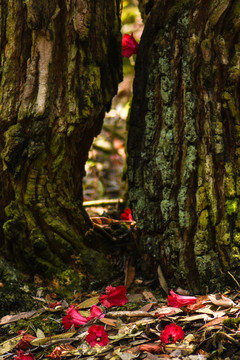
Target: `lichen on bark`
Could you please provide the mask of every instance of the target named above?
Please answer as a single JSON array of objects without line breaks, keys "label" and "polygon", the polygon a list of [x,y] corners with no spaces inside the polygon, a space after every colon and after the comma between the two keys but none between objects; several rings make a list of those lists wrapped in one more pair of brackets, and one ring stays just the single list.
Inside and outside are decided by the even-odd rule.
[{"label": "lichen on bark", "polygon": [[[156,266],[160,264],[167,281],[176,286],[186,282],[189,288],[197,292],[206,290],[205,285],[214,291],[230,281],[226,271],[232,271],[237,277],[239,253],[239,154],[239,102],[237,97],[239,82],[237,67],[239,59],[239,42],[236,36],[237,29],[235,11],[239,11],[237,1],[209,2],[184,1],[173,1],[167,3],[163,1],[155,2],[147,18],[139,49],[136,65],[136,75],[134,83],[134,94],[129,125],[128,149],[129,197],[133,215],[136,219],[143,251],[153,258]],[[159,8],[164,5],[164,16]],[[150,266],[152,272],[152,260]]]},{"label": "lichen on bark", "polygon": [[[1,4],[1,88],[0,92],[1,106],[0,124],[1,128],[1,156],[0,179],[6,179],[1,191],[1,207],[5,212],[1,211],[0,217],[4,238],[1,244],[6,258],[13,260],[21,269],[47,276],[66,271],[68,265],[72,265],[79,274],[89,268],[87,258],[89,231],[92,225],[82,205],[82,178],[84,174],[84,166],[93,138],[100,132],[105,112],[117,90],[122,74],[120,19],[119,2],[106,0],[99,3],[91,0],[83,1],[53,1],[49,3],[43,1],[29,0],[24,2],[13,0]],[[100,266],[90,270],[101,279],[101,274],[94,270],[109,266],[105,256],[95,250],[94,255]],[[76,262],[72,257],[80,253],[85,254]],[[91,237],[97,236],[93,231]]]}]

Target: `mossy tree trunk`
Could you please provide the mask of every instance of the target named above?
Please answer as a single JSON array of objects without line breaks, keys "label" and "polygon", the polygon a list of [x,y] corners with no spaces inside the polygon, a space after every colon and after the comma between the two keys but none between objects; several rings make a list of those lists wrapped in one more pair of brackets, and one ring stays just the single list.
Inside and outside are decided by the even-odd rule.
[{"label": "mossy tree trunk", "polygon": [[0,45],[1,57],[0,120],[1,154],[0,177],[1,189],[0,198],[1,248],[5,257],[15,262],[22,270],[49,276],[65,269],[65,264],[73,262],[72,255],[78,256],[79,267],[84,267],[92,257],[96,258],[96,253],[87,250],[88,241],[93,239],[92,225],[82,205],[82,178],[84,174],[84,166],[93,138],[100,132],[105,112],[109,107],[122,75],[119,0],[54,0],[50,1],[40,0],[2,0],[0,7]]},{"label": "mossy tree trunk", "polygon": [[[129,124],[128,151],[128,176],[130,205],[139,230],[140,244],[145,268],[150,263],[152,272],[152,258],[160,266],[169,285],[179,285],[197,291],[215,290],[230,283],[231,277],[229,272],[239,280],[240,260],[240,105],[239,101],[240,81],[240,11],[239,0],[210,1],[206,0],[151,0],[152,11],[147,15],[145,27],[141,40],[136,62],[133,100]],[[146,1],[140,1],[144,10]]]}]

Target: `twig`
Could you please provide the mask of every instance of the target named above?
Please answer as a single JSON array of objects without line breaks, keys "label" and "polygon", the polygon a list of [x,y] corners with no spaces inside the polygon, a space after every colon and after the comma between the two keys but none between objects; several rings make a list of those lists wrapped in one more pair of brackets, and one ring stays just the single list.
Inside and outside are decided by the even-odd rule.
[{"label": "twig", "polygon": [[121,203],[123,203],[123,199],[119,198],[120,199],[105,199],[89,201],[84,201],[83,204],[84,207],[102,206],[107,205],[111,205]]},{"label": "twig", "polygon": [[240,284],[239,283],[233,275],[228,271],[228,273],[232,278],[235,282],[240,289]]}]

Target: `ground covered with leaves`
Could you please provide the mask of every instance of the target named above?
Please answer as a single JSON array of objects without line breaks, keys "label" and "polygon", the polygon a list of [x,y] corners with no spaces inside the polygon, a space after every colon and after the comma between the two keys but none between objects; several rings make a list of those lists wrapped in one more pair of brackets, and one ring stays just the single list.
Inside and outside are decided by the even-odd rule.
[{"label": "ground covered with leaves", "polygon": [[60,297],[55,293],[48,293],[47,289],[39,288],[35,296],[28,294],[36,304],[34,310],[12,314],[7,314],[0,319],[0,359],[32,360],[37,359],[99,359],[120,360],[143,359],[155,360],[160,359],[189,359],[193,360],[208,359],[240,359],[240,331],[239,326],[240,296],[238,292],[231,294],[214,294],[203,296],[192,296],[186,295],[186,291],[178,289],[178,293],[171,290],[167,297],[160,296],[157,288],[153,293],[141,279],[135,279],[129,289],[122,285],[109,285],[104,289],[87,293],[80,293],[76,291],[68,301]]}]

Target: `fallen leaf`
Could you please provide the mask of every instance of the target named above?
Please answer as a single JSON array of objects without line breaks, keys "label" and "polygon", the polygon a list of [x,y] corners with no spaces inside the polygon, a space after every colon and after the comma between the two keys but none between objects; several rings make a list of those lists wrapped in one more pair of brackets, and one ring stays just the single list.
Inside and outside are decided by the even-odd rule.
[{"label": "fallen leaf", "polygon": [[40,337],[33,340],[29,343],[33,346],[40,346],[56,340],[60,340],[59,341],[63,340],[67,338],[72,338],[73,335],[76,334],[76,331],[70,331],[72,332],[68,332],[61,334],[59,334],[47,337],[41,338]]},{"label": "fallen leaf", "polygon": [[102,321],[101,322],[105,324],[110,326],[117,327],[117,320],[111,319],[105,317],[98,320]]},{"label": "fallen leaf", "polygon": [[161,268],[159,264],[157,270],[157,271],[159,282],[162,288],[166,293],[167,295],[169,291],[167,283]]},{"label": "fallen leaf", "polygon": [[235,304],[231,299],[226,297],[221,294],[215,294],[213,295],[208,295],[209,300],[215,305],[223,307],[230,307],[235,305]]},{"label": "fallen leaf", "polygon": [[220,317],[210,321],[202,326],[202,327],[198,329],[198,331],[202,330],[204,328],[212,326],[221,324],[223,320],[228,318],[228,316],[222,316],[224,317]]},{"label": "fallen leaf", "polygon": [[135,268],[132,264],[132,258],[128,258],[130,259],[127,259],[125,269],[124,268],[125,275],[125,279],[124,284],[127,290],[133,282],[135,277]]},{"label": "fallen leaf", "polygon": [[213,318],[206,314],[197,314],[195,315],[183,317],[179,317],[178,320],[178,321],[185,322],[192,322],[196,320],[200,320],[207,321],[212,319]]},{"label": "fallen leaf", "polygon": [[151,292],[147,291],[143,291],[143,293],[142,293],[145,298],[148,302],[155,303],[157,303],[157,299],[155,297]]},{"label": "fallen leaf", "polygon": [[145,344],[139,345],[139,350],[142,351],[146,351],[150,353],[157,354],[158,354],[162,353],[163,347],[162,345],[158,344],[152,344],[148,343],[150,344]]},{"label": "fallen leaf", "polygon": [[16,347],[16,346],[23,337],[23,335],[19,335],[17,336],[12,338],[1,343],[0,346],[0,355],[2,355],[10,351],[14,348]]},{"label": "fallen leaf", "polygon": [[190,294],[188,290],[183,289],[180,287],[179,286],[176,290],[176,294],[177,293],[180,295],[185,296],[189,296]]},{"label": "fallen leaf", "polygon": [[153,305],[153,303],[150,303],[143,306],[143,307],[139,309],[139,311],[148,312],[151,308]]},{"label": "fallen leaf", "polygon": [[94,305],[96,305],[99,301],[99,296],[95,296],[95,297],[90,298],[84,301],[78,305],[79,310],[80,309],[89,308]]},{"label": "fallen leaf", "polygon": [[30,318],[37,313],[40,313],[45,311],[44,309],[40,309],[43,311],[35,310],[27,312],[22,312],[18,314],[14,315],[7,315],[1,318],[0,321],[0,325],[8,324],[9,323],[18,321],[20,319],[26,319]]},{"label": "fallen leaf", "polygon": [[36,331],[36,336],[37,338],[41,338],[41,339],[45,338],[45,336],[44,332],[40,329],[38,328]]},{"label": "fallen leaf", "polygon": [[119,352],[115,352],[118,357],[122,360],[131,360],[137,358],[138,358],[139,354],[130,354],[132,353],[117,351]]}]

